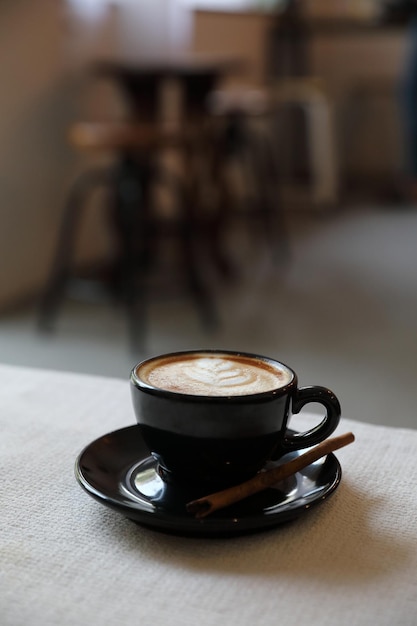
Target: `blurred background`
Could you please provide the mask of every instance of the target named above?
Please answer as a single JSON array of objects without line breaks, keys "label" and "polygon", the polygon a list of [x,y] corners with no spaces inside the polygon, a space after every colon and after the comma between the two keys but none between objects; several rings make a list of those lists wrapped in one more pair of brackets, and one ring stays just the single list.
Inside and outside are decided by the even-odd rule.
[{"label": "blurred background", "polygon": [[0,10],[0,362],[128,379],[131,368],[140,358],[169,351],[198,348],[238,349],[278,358],[298,371],[300,385],[323,384],[339,395],[345,418],[416,428],[417,298],[417,191],[414,162],[413,76],[413,2],[397,7],[381,0],[262,0],[2,0]]}]

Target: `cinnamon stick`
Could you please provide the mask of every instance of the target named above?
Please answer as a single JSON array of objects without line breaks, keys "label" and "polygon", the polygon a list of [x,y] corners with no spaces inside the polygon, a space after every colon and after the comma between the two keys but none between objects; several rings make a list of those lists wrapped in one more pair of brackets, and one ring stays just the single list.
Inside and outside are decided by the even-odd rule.
[{"label": "cinnamon stick", "polygon": [[353,442],[355,438],[351,432],[324,441],[292,460],[275,468],[261,472],[251,479],[245,482],[227,489],[211,494],[188,503],[186,506],[188,512],[194,514],[196,518],[200,519],[205,517],[215,511],[242,500],[269,487],[294,474],[324,456]]}]

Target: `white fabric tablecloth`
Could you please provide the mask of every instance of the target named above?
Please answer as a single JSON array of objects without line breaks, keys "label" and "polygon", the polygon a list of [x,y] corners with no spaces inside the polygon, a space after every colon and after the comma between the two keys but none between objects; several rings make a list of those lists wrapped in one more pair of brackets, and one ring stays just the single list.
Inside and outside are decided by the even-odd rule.
[{"label": "white fabric tablecloth", "polygon": [[343,419],[337,433],[353,430],[357,442],[337,452],[343,471],[342,484],[331,498],[294,522],[257,534],[224,539],[182,538],[143,528],[94,501],[80,488],[74,477],[74,460],[83,447],[102,434],[135,423],[128,381],[5,366],[0,366],[0,457],[1,461],[0,592],[0,622],[2,626],[125,626],[143,624],[179,626],[201,626],[225,624],[229,626],[282,625],[416,626],[417,618],[417,431],[374,426]]}]

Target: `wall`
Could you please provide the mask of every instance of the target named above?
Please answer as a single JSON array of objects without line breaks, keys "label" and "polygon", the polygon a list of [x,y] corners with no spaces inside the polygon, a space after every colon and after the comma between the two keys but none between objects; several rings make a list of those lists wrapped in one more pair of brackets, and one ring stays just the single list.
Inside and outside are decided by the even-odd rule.
[{"label": "wall", "polygon": [[[78,167],[76,156],[67,145],[66,134],[69,124],[79,116],[84,77],[81,71],[81,63],[88,59],[88,49],[92,44],[86,32],[82,33],[66,10],[65,5],[54,0],[19,0],[13,3],[0,4],[0,82],[2,89],[0,108],[0,308],[6,307],[43,286],[52,256],[65,193]],[[78,36],[79,42],[79,58],[72,57],[70,43]],[[88,227],[81,256],[86,257],[90,252]]]},{"label": "wall", "polygon": [[55,2],[22,1],[0,5],[0,83],[2,87],[0,108],[0,306],[31,287],[34,264],[43,264],[49,252],[44,245],[45,239],[44,232],[47,207],[52,205],[70,159],[69,153],[60,137],[65,121],[71,117],[72,102],[63,78],[63,55],[61,35],[61,15]]},{"label": "wall", "polygon": [[327,87],[335,105],[340,159],[346,178],[357,180],[362,179],[395,178],[403,167],[403,152],[401,136],[401,112],[399,106],[399,91],[404,62],[405,48],[405,39],[403,30],[393,30],[351,35],[338,35],[317,37],[312,48],[312,67],[317,74],[324,77]]},{"label": "wall", "polygon": [[271,16],[261,13],[251,13],[196,11],[194,16],[192,48],[195,52],[205,54],[228,55],[244,60],[242,72],[227,79],[225,83],[228,86],[240,85],[263,86],[265,82],[266,35],[272,22]]}]

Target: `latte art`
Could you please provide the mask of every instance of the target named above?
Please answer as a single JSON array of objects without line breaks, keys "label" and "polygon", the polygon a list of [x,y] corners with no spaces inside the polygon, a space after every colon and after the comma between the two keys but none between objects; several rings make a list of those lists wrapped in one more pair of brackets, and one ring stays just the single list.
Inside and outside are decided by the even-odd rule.
[{"label": "latte art", "polygon": [[242,387],[255,383],[258,377],[255,369],[251,368],[237,367],[235,363],[217,358],[199,358],[193,364],[184,365],[183,370],[183,375],[187,378],[209,388],[215,388],[234,389],[238,387]]},{"label": "latte art", "polygon": [[145,383],[160,389],[192,395],[215,396],[235,396],[256,394],[277,389],[286,385],[292,380],[292,372],[283,366],[279,366],[262,359],[223,353],[191,353],[164,357],[149,361],[138,368],[137,374]]}]

